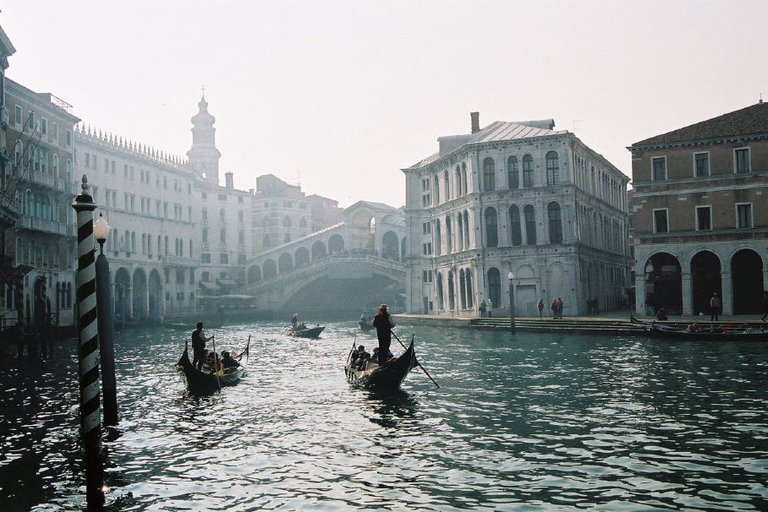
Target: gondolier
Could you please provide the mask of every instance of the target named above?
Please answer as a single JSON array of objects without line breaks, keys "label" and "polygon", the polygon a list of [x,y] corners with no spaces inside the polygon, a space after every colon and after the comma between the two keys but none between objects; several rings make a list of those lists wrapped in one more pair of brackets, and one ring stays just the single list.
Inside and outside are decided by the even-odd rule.
[{"label": "gondolier", "polygon": [[385,304],[381,304],[377,314],[374,318],[372,325],[376,328],[379,345],[379,354],[378,361],[380,365],[384,365],[387,361],[391,343],[392,329],[395,325],[390,316],[387,310],[388,306]]},{"label": "gondolier", "polygon": [[214,338],[213,334],[209,339],[204,335],[203,328],[203,322],[197,322],[196,328],[192,334],[193,362],[194,367],[199,370],[201,369],[206,356],[206,350],[205,346],[206,342]]}]

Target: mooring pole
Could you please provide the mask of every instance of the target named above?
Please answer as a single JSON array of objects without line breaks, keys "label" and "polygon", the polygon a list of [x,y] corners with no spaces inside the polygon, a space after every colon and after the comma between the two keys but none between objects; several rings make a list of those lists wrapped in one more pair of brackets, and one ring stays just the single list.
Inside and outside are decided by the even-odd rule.
[{"label": "mooring pole", "polygon": [[97,303],[98,325],[98,335],[101,358],[101,365],[103,400],[104,421],[105,425],[114,426],[118,424],[118,416],[113,334],[112,303],[109,263],[103,252],[103,246],[111,229],[101,213],[94,225],[94,235],[99,245],[99,255],[96,260]]},{"label": "mooring pole", "polygon": [[103,469],[101,459],[101,430],[99,380],[99,348],[98,344],[95,259],[95,248],[93,232],[93,212],[96,206],[88,193],[87,176],[82,177],[82,192],[76,198],[72,205],[77,217],[78,262],[76,276],[76,293],[78,308],[78,350],[81,424],[85,455],[86,477],[86,497],[88,510],[102,510],[104,503]]}]

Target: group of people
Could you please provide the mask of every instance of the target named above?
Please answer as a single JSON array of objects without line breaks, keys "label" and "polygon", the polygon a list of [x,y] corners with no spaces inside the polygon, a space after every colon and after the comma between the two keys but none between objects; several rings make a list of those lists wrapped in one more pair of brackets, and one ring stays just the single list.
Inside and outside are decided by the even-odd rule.
[{"label": "group of people", "polygon": [[561,298],[559,297],[554,299],[551,305],[552,314],[554,319],[562,319],[563,313],[564,304]]},{"label": "group of people", "polygon": [[214,335],[209,337],[205,336],[203,329],[204,325],[203,322],[198,322],[195,329],[192,334],[193,362],[193,366],[201,372],[206,365],[209,371],[214,367],[217,372],[220,367],[225,373],[234,370],[241,365],[233,356],[231,352],[224,350],[219,355],[212,351],[206,350],[206,342],[214,340]]},{"label": "group of people", "polygon": [[492,317],[492,312],[493,304],[492,300],[490,298],[480,301],[479,308],[480,313],[482,317]]}]

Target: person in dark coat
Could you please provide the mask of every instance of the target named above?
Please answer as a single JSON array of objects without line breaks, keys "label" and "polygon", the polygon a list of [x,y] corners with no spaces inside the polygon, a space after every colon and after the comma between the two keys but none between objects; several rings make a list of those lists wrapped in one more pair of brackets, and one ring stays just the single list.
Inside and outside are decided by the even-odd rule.
[{"label": "person in dark coat", "polygon": [[377,329],[377,336],[379,344],[378,362],[381,366],[386,363],[391,343],[392,329],[395,325],[390,316],[387,310],[388,306],[386,304],[382,304],[379,308],[377,315],[374,318],[372,324]]},{"label": "person in dark coat", "polygon": [[206,350],[205,346],[206,342],[214,338],[214,335],[208,338],[204,335],[203,328],[203,322],[198,322],[195,329],[192,334],[192,345],[194,357],[193,358],[193,366],[199,370],[201,370],[206,357]]}]

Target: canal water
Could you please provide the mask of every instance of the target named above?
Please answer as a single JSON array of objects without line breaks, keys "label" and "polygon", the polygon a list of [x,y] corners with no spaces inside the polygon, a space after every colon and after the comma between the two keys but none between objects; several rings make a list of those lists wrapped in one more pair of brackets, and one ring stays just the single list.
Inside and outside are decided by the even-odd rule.
[{"label": "canal water", "polygon": [[[241,350],[251,335],[250,374],[241,384],[206,397],[188,396],[173,368],[190,333],[159,328],[118,333],[115,340],[120,424],[104,431],[105,469],[109,510],[228,510],[507,510],[511,511],[768,510],[768,345],[750,342],[676,342],[630,337],[476,331],[423,327],[395,329],[403,343],[415,335],[417,357],[441,387],[437,387],[416,367],[399,392],[379,395],[349,388],[342,367],[352,342],[374,347],[375,339],[351,322],[329,324],[319,341],[285,337],[278,323],[263,323],[214,329],[217,350]],[[31,362],[13,359],[3,361],[0,403],[0,510],[84,510],[84,473],[79,438],[76,342],[62,343],[49,360]],[[403,349],[393,340],[395,353]]]}]

